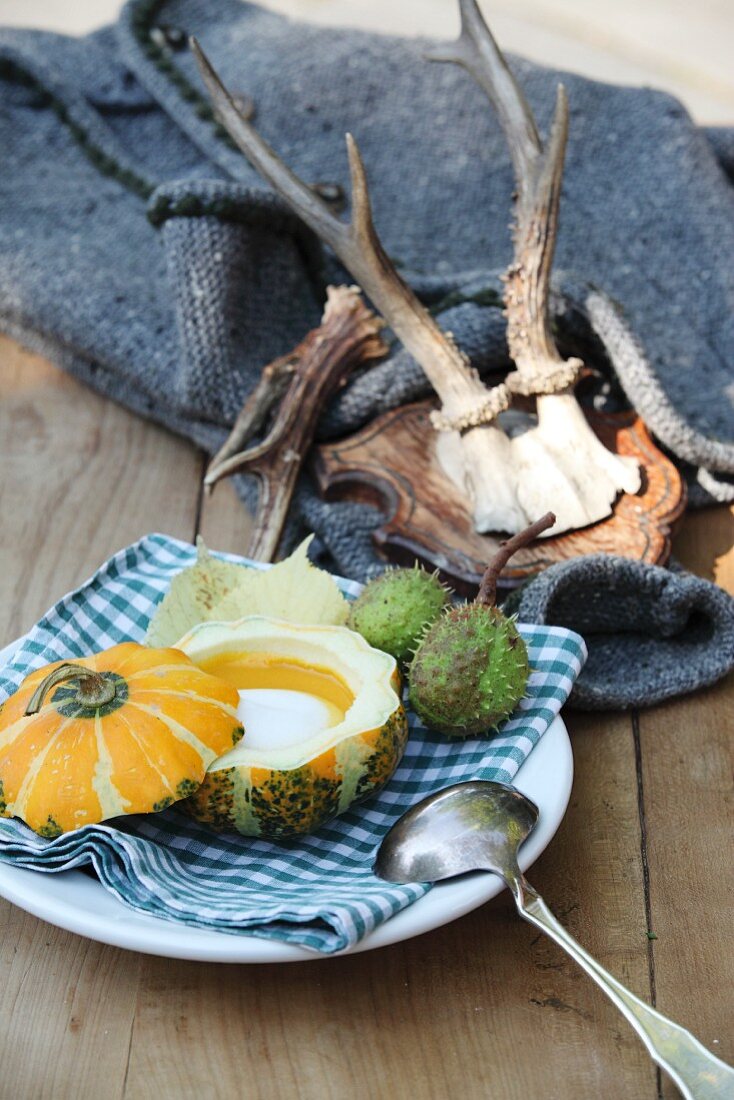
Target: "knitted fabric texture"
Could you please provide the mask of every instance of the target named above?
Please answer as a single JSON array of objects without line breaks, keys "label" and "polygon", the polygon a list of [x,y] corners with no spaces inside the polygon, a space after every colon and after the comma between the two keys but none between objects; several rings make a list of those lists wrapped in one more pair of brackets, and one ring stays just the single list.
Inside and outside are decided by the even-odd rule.
[{"label": "knitted fabric texture", "polygon": [[[512,253],[509,232],[512,172],[505,140],[487,99],[461,69],[425,63],[426,42],[297,24],[238,0],[131,0],[117,25],[80,40],[45,33],[4,31],[0,35],[0,72],[4,79],[0,132],[6,156],[0,186],[0,325],[48,354],[98,389],[213,449],[221,439],[265,362],[288,351],[320,316],[323,276],[339,274],[319,262],[319,250],[216,125],[185,40],[195,33],[231,88],[253,101],[260,131],[304,179],[349,185],[343,135],[348,128],[358,137],[369,172],[376,222],[387,248],[409,280],[435,304],[449,292],[468,303],[439,318],[485,369],[508,366],[498,299],[478,296],[477,289],[495,286]],[[674,99],[659,92],[610,86],[515,60],[514,68],[545,131],[559,78],[567,85],[571,114],[556,268],[569,274],[556,306],[560,325],[596,334],[629,397],[667,448],[699,470],[707,488],[724,497],[733,487],[718,484],[734,471],[734,416],[732,409],[734,198],[708,138]],[[359,398],[346,395],[327,415],[323,431],[348,431],[404,396],[427,392],[426,382],[404,353],[359,381]],[[715,142],[726,158],[731,144],[723,133]],[[384,378],[398,379],[385,394]]]},{"label": "knitted fabric texture", "polygon": [[734,667],[734,600],[715,584],[683,572],[673,572],[615,556],[592,555],[553,565],[527,586],[513,606],[520,620],[572,628],[588,638],[589,660],[571,695],[570,703],[581,709],[627,708],[660,702],[715,682]]},{"label": "knitted fabric texture", "polygon": [[[92,387],[214,451],[267,362],[289,351],[320,318],[326,282],[348,278],[247,163],[214,119],[185,40],[194,33],[234,93],[252,100],[257,128],[302,178],[349,188],[343,133],[355,132],[368,168],[376,225],[394,262],[484,375],[509,369],[499,278],[513,254],[509,229],[513,174],[505,139],[488,100],[462,69],[425,63],[426,42],[297,24],[239,0],[130,0],[116,25],[79,40],[42,32],[0,31],[0,144],[0,327],[72,372]],[[511,63],[546,133],[559,79],[567,86],[571,116],[562,201],[553,310],[560,341],[585,348],[608,376],[601,401],[631,401],[658,438],[690,473],[696,503],[733,497],[734,451],[734,198],[728,173],[734,163],[734,141],[729,131],[699,131],[676,100],[657,91],[610,86],[515,59]],[[387,408],[430,392],[422,372],[398,347],[386,362],[358,375],[331,403],[318,428],[322,439],[351,431]],[[369,534],[381,517],[366,505],[325,505],[303,484],[294,511],[319,534],[325,554],[340,572],[362,580],[381,568]]]}]

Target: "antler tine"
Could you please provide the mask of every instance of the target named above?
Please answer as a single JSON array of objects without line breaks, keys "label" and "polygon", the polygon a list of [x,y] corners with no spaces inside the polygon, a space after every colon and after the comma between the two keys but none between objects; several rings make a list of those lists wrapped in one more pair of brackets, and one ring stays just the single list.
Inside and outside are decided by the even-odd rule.
[{"label": "antler tine", "polygon": [[459,0],[461,19],[461,34],[455,42],[434,47],[425,55],[431,61],[456,63],[464,67],[487,94],[497,113],[511,152],[521,205],[535,175],[538,158],[542,153],[542,145],[533,114],[521,89],[510,70],[478,7],[477,0]]},{"label": "antler tine", "polygon": [[346,136],[352,186],[352,221],[348,225],[333,215],[324,202],[290,170],[244,117],[196,41],[192,38],[191,46],[219,118],[246,157],[320,239],[330,246],[423,369],[442,403],[445,421],[466,426],[491,419],[497,412],[494,402],[488,402],[488,392],[447,333],[443,332],[396,270],[381,243],[373,223],[366,174],[356,141],[350,134]]},{"label": "antler tine", "polygon": [[382,248],[374,226],[365,166],[358,145],[352,134],[348,132],[345,136],[350,170],[351,192],[351,217],[354,234],[366,244],[378,249]]},{"label": "antler tine", "polygon": [[556,347],[550,325],[548,306],[550,275],[555,247],[561,186],[568,126],[568,107],[564,88],[559,86],[554,120],[550,137],[544,148],[530,107],[483,18],[476,0],[459,0],[462,22],[461,35],[455,43],[435,49],[429,56],[431,60],[448,61],[462,65],[485,91],[497,112],[511,153],[518,192],[517,216],[514,228],[514,259],[505,277],[505,296],[509,351],[518,369],[505,380],[513,392],[529,394],[560,392],[573,384],[582,365],[578,359],[563,361]]},{"label": "antler tine", "polygon": [[299,216],[333,250],[419,364],[442,402],[441,411],[433,414],[434,426],[441,429],[437,446],[442,465],[469,498],[478,530],[518,530],[525,525],[525,515],[517,501],[515,479],[510,459],[510,441],[500,426],[492,421],[510,403],[510,394],[503,384],[488,391],[449,335],[442,330],[401,277],[383,248],[373,223],[366,174],[356,141],[346,135],[352,186],[352,220],[349,225],[339,220],[278,157],[241,114],[197,43],[191,43],[219,118],[244,154]]},{"label": "antler tine", "polygon": [[565,89],[558,85],[555,115],[546,149],[539,163],[539,173],[523,219],[519,218],[515,230],[515,259],[505,276],[505,296],[508,327],[508,346],[518,371],[508,376],[507,384],[516,392],[529,394],[559,390],[574,382],[582,363],[577,358],[564,362],[558,351],[551,328],[548,305],[551,271],[555,245],[568,123],[568,107]]},{"label": "antler tine", "polygon": [[288,167],[248,121],[223,83],[196,39],[191,36],[190,45],[204,81],[222,124],[253,166],[296,211],[309,228],[338,254],[345,248],[349,234],[349,227],[335,217],[325,202],[295,174]]},{"label": "antler tine", "polygon": [[[519,227],[518,233],[524,233],[524,265],[526,269],[526,289],[529,309],[534,302],[538,323],[526,329],[530,355],[535,361],[561,361],[550,327],[548,304],[551,271],[555,247],[568,126],[568,102],[564,86],[558,84],[554,118],[533,197],[533,224]],[[518,369],[526,364],[522,362],[529,356],[521,354],[522,334],[513,332],[510,339],[519,356]],[[529,239],[534,230],[537,235],[538,248],[533,248]],[[508,314],[508,329],[515,320]]]},{"label": "antler tine", "polygon": [[433,51],[430,59],[453,62],[464,67],[485,91],[498,114],[511,154],[518,192],[517,213],[513,233],[514,255],[504,279],[509,352],[517,368],[504,382],[509,391],[536,396],[537,427],[512,438],[511,460],[516,473],[516,501],[527,516],[538,512],[547,498],[552,497],[558,517],[556,533],[595,522],[608,514],[619,491],[636,492],[640,485],[637,464],[607,451],[590,428],[572,390],[583,364],[576,357],[564,361],[557,349],[550,322],[548,304],[550,275],[555,245],[568,124],[568,105],[562,85],[558,89],[554,121],[545,147],[540,139],[533,114],[483,19],[476,0],[459,0],[463,27],[458,42]]},{"label": "antler tine", "polygon": [[356,140],[349,132],[346,136],[352,191],[352,221],[351,232],[354,248],[352,258],[340,256],[361,284],[402,342],[421,366],[443,403],[443,421],[456,420],[466,426],[493,419],[487,391],[449,335],[442,330],[398,272],[385,250],[374,226],[365,168]]}]

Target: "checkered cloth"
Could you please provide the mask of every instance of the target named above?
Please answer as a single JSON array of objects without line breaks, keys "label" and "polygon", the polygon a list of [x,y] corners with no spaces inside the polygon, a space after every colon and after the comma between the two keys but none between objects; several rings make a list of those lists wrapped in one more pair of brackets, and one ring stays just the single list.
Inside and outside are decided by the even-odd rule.
[{"label": "checkered cloth", "polygon": [[[196,926],[287,941],[328,954],[348,948],[388,918],[426,894],[428,885],[393,886],[377,879],[371,870],[376,850],[386,831],[407,808],[432,792],[459,781],[480,778],[509,782],[565,702],[587,654],[581,637],[561,628],[522,626],[532,668],[528,690],[515,715],[492,740],[448,742],[424,729],[411,714],[411,733],[404,758],[394,777],[381,792],[312,835],[284,843],[213,833],[173,808],[158,814],[123,817],[109,823],[86,827],[52,840],[39,837],[18,820],[0,819],[0,858],[21,867],[53,873],[91,863],[103,886],[134,910]],[[126,640],[143,640],[150,615],[178,571],[196,560],[193,546],[155,533],[115,555],[86,583],[55,605],[27,634],[0,675],[0,701],[14,691],[29,672],[53,660],[75,658]],[[347,596],[357,595],[360,586],[347,580],[338,582]]]}]

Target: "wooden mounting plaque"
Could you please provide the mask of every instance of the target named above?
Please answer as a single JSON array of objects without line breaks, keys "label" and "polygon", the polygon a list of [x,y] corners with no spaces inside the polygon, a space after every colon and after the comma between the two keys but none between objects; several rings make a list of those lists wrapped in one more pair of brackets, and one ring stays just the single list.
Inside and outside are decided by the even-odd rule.
[{"label": "wooden mounting plaque", "polygon": [[[377,505],[385,515],[385,521],[374,531],[373,540],[380,555],[394,564],[408,565],[417,560],[432,570],[436,568],[447,582],[464,596],[473,594],[502,534],[479,535],[474,529],[465,500],[437,463],[435,448],[436,433],[428,420],[433,402],[422,402],[391,410],[351,437],[315,448],[312,468],[321,494],[328,500],[346,500]],[[587,411],[590,424],[607,447],[616,453],[634,456],[642,466],[642,488],[637,495],[621,494],[610,517],[596,524],[555,537],[542,538],[516,554],[501,576],[502,585],[512,586],[556,562],[592,552],[614,554],[662,565],[670,555],[671,527],[682,514],[686,500],[685,485],[677,468],[654,444],[641,420],[633,413],[608,415]]]}]

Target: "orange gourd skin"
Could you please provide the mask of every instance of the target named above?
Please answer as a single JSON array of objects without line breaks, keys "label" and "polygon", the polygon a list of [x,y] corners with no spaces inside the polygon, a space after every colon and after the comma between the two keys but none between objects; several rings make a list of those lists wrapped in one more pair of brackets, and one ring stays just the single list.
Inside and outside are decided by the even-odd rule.
[{"label": "orange gourd skin", "polygon": [[134,643],[125,643],[73,663],[103,674],[116,685],[113,701],[96,708],[81,705],[75,697],[80,681],[72,679],[50,690],[37,714],[24,716],[28,701],[47,675],[64,662],[56,662],[29,675],[15,694],[0,706],[0,816],[21,818],[38,834],[51,837],[119,815],[158,811],[198,790],[209,764],[239,741],[244,733],[236,712],[239,699],[236,687],[199,670],[185,654],[175,649],[153,649]]}]

